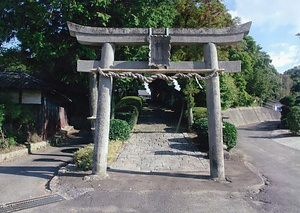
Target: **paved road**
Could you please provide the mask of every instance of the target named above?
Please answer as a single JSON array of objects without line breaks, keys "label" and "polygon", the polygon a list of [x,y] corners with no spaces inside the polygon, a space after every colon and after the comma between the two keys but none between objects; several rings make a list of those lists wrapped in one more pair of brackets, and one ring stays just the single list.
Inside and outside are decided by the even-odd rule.
[{"label": "paved road", "polygon": [[246,160],[250,162],[256,167],[258,171],[262,173],[265,178],[267,184],[260,193],[253,197],[253,204],[267,211],[276,213],[283,212],[293,213],[300,212],[300,152],[299,147],[300,141],[300,137],[292,137],[287,131],[277,130],[273,130],[276,126],[276,122],[268,122],[239,128],[238,145],[238,149],[244,153]]},{"label": "paved road", "polygon": [[64,144],[58,147],[50,147],[45,150],[41,150],[33,153],[27,156],[20,157],[9,162],[0,163],[0,205],[12,202],[33,198],[41,196],[45,196],[50,194],[47,184],[57,172],[60,166],[72,160],[73,156],[71,152],[83,146],[84,141],[81,141],[82,137],[89,138],[86,133],[74,134],[72,140],[72,144]]}]

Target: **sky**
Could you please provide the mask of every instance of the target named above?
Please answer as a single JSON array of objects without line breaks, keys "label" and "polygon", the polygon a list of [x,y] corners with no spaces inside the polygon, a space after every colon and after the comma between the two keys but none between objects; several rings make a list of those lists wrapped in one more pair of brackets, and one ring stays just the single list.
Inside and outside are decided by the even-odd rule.
[{"label": "sky", "polygon": [[223,0],[223,2],[230,13],[234,17],[241,17],[241,23],[245,23],[252,20],[252,24],[249,35],[253,37],[257,44],[262,47],[262,51],[266,52],[272,58],[272,63],[279,73],[282,73],[287,70],[296,66],[300,65],[300,36],[296,36],[296,34],[300,33],[300,0]]}]

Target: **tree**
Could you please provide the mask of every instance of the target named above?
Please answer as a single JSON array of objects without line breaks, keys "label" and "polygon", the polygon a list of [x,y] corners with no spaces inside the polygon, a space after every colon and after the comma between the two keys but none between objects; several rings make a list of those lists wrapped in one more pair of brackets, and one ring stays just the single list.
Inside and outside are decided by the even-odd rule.
[{"label": "tree", "polygon": [[27,72],[29,72],[29,70],[27,66],[25,65],[26,61],[26,59],[21,53],[18,49],[4,49],[4,48],[0,50],[0,70],[9,70],[13,71],[17,70]]},{"label": "tree", "polygon": [[[0,51],[0,60],[6,69],[21,69],[41,79],[53,84],[54,89],[60,90],[72,99],[75,107],[70,110],[84,116],[82,111],[88,113],[88,97],[87,74],[76,73],[76,59],[100,59],[100,48],[81,45],[68,34],[67,21],[73,22],[83,25],[102,27],[154,27],[209,28],[229,27],[238,23],[238,19],[233,19],[220,0],[138,0],[134,1],[128,0],[94,0],[86,1],[82,0],[72,1],[62,0],[58,1],[50,0],[41,1],[37,0],[19,1],[1,0],[0,5],[0,43],[16,38],[20,41],[19,47],[11,51]],[[260,97],[264,99],[276,97],[279,90],[280,82],[274,68],[270,64],[271,60],[267,54],[263,53],[252,37],[246,37],[243,42],[235,47],[218,47],[218,56],[220,60],[242,60],[242,74],[236,74],[221,82],[224,90],[223,97],[230,97],[228,86],[234,88],[233,83],[237,88],[239,97],[246,99],[227,102],[233,105],[247,105],[250,101],[249,95]],[[203,52],[199,46],[191,47],[172,47],[172,61],[203,61]],[[127,47],[116,47],[115,60],[148,60],[148,47]],[[129,85],[134,85],[118,79],[116,84],[123,90]],[[293,90],[298,90],[297,84]],[[191,92],[195,89],[190,86]],[[263,78],[265,83],[261,85]],[[15,57],[17,60],[11,59]]]},{"label": "tree", "polygon": [[[211,1],[203,0],[176,0],[175,3],[178,13],[175,19],[174,27],[189,28],[213,28],[233,26],[234,22],[223,4],[218,0]],[[172,60],[177,61],[203,61],[203,51],[201,51],[202,47],[196,46],[189,46],[187,47],[172,47]],[[193,118],[192,109],[195,105],[194,96],[200,92],[198,84],[192,79],[191,79],[184,82],[181,81],[181,86],[187,102],[188,120],[188,126],[190,127],[193,123]],[[203,81],[201,84],[203,85]]]},{"label": "tree", "polygon": [[292,79],[289,74],[281,74],[281,93],[280,97],[284,97],[292,94],[293,83],[294,83]]},{"label": "tree", "polygon": [[[267,53],[263,52],[261,46],[257,45],[253,38],[249,36],[246,36],[243,41],[235,47],[231,47],[229,50],[229,60],[242,60],[242,74],[235,74],[236,81],[239,77],[239,82],[237,85],[242,94],[246,99],[244,103],[248,103],[250,100],[248,94],[254,97],[257,97],[264,101],[268,99],[274,99],[280,97],[280,87],[281,89],[280,80],[280,76],[275,69],[271,63],[270,57]],[[242,83],[246,81],[246,85]],[[242,77],[245,80],[241,80]]]},{"label": "tree", "polygon": [[220,75],[220,87],[221,105],[222,109],[227,109],[232,106],[236,103],[238,102],[238,90],[236,86],[233,78],[228,74],[223,74],[225,75]]},{"label": "tree", "polygon": [[188,122],[188,126],[189,130],[191,130],[193,123],[194,119],[193,118],[193,107],[195,106],[194,95],[198,93],[200,91],[199,87],[196,83],[195,80],[190,78],[186,82],[186,84],[183,90],[183,92],[186,98],[187,104],[187,108]]},{"label": "tree", "polygon": [[287,115],[287,124],[290,131],[294,134],[299,134],[300,132],[300,106],[294,106],[290,108],[290,112]]},{"label": "tree", "polygon": [[[76,72],[76,59],[100,59],[100,48],[95,48],[81,45],[73,38],[69,34],[67,26],[67,21],[73,22],[84,25],[101,27],[170,27],[176,14],[173,1],[169,0],[139,0],[139,2],[118,0],[111,1],[105,0],[96,0],[86,1],[82,0],[72,1],[60,0],[62,1],[46,0],[42,2],[38,0],[22,1],[1,0],[0,5],[0,10],[3,11],[0,15],[0,43],[16,38],[20,41],[18,54],[23,56],[22,64],[35,76],[52,84],[54,88],[59,90],[71,98],[76,106],[71,111],[78,111],[78,114],[83,115],[81,111],[88,112],[88,97],[87,74],[81,74]],[[116,59],[137,60],[147,57],[147,47],[138,48],[124,47],[124,54],[116,52]]]},{"label": "tree", "polygon": [[287,85],[292,82],[292,85],[290,89],[290,93],[295,96],[299,95],[300,93],[300,66],[297,66],[284,72],[283,76],[286,78],[283,78],[283,84],[284,86]]}]

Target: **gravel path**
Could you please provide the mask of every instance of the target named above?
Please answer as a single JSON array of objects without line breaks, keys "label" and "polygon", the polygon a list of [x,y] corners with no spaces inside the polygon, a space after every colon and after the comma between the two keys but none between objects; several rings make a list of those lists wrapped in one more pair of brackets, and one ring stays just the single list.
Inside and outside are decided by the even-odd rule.
[{"label": "gravel path", "polygon": [[205,153],[200,152],[193,144],[189,143],[189,138],[186,138],[187,134],[183,133],[175,133],[174,124],[178,123],[174,117],[174,113],[170,111],[166,111],[144,108],[140,116],[138,124],[135,128],[133,134],[118,157],[115,163],[111,165],[112,169],[128,170],[133,171],[152,171],[159,172],[163,171],[180,172],[196,172],[209,171],[209,163]]}]

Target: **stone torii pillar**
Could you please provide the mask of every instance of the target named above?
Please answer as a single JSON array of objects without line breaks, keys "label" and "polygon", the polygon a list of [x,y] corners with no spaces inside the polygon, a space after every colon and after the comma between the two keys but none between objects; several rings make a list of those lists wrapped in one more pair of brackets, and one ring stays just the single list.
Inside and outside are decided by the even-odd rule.
[{"label": "stone torii pillar", "polygon": [[[210,170],[211,178],[219,180],[225,180],[224,158],[223,147],[223,137],[222,126],[223,126],[221,114],[220,92],[219,79],[219,75],[217,72],[216,75],[206,81],[206,93],[207,107],[208,117],[209,135],[209,146],[210,166]],[[206,68],[218,69],[218,59],[216,45],[212,43],[204,44],[204,59]],[[219,145],[222,144],[222,146]]]},{"label": "stone torii pillar", "polygon": [[[101,61],[81,60],[77,60],[77,70],[81,72],[87,72],[96,71],[99,66],[102,72],[123,72],[157,74],[168,73],[191,73],[208,72],[207,76],[211,76],[212,72],[217,70],[232,73],[241,71],[241,61],[218,61],[216,45],[226,45],[237,44],[249,33],[251,22],[232,27],[215,29],[179,29],[173,28],[169,29],[127,28],[112,28],[88,27],[68,22],[68,25],[71,36],[75,37],[80,44],[98,46],[103,44],[102,51]],[[208,118],[210,157],[210,170],[211,178],[222,181],[225,177],[223,150],[222,129],[219,78],[219,73],[215,73],[215,75],[207,81],[207,96]],[[95,131],[95,144],[93,168],[92,174],[100,178],[106,177],[109,122],[112,80],[109,78],[101,77],[99,81],[99,87],[97,117]],[[204,44],[204,62],[170,62],[170,52],[171,44],[183,46],[190,45],[199,45]],[[150,49],[150,56],[149,61],[114,61],[114,49],[113,45],[148,45]],[[150,69],[154,67],[159,69]]]},{"label": "stone torii pillar", "polygon": [[[99,81],[98,91],[97,113],[95,126],[94,143],[94,147],[93,166],[92,175],[99,176],[100,179],[105,178],[107,175],[106,170],[107,172],[107,161],[109,138],[110,117],[111,107],[111,103],[112,87],[113,83],[111,77],[100,76]],[[108,43],[104,43],[102,47],[101,55],[101,59],[100,66],[103,68],[108,68],[113,65],[114,59],[114,45]]]}]

